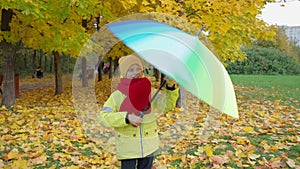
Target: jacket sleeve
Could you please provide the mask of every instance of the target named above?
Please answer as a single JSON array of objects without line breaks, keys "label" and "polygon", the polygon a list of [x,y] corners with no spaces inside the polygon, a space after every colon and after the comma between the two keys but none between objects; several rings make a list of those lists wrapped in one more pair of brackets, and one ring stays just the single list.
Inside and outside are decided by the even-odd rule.
[{"label": "jacket sleeve", "polygon": [[[158,94],[151,105],[154,110],[154,111],[159,112],[167,112],[175,108],[177,100],[179,96],[179,88],[175,88],[171,90],[169,90],[166,88],[165,88],[162,93]],[[152,96],[152,98],[154,94],[153,92]]]},{"label": "jacket sleeve", "polygon": [[[119,127],[123,127],[129,125],[127,124],[126,123],[126,118],[127,112],[119,112],[117,108],[119,107],[116,103],[114,95],[114,93],[113,93],[104,104],[97,118],[101,125],[108,128],[114,127],[112,128]],[[121,99],[119,96],[117,99]]]}]

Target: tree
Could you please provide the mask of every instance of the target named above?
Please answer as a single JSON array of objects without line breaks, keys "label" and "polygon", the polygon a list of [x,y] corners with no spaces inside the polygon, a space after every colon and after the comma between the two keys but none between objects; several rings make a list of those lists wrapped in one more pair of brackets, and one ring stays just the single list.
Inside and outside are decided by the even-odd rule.
[{"label": "tree", "polygon": [[251,45],[253,39],[271,39],[275,35],[274,28],[266,25],[263,21],[258,19],[257,16],[266,3],[273,0],[242,1],[228,0],[229,1],[217,0],[212,1],[210,0],[196,0],[198,1],[190,0],[161,0],[157,1],[151,0],[136,0],[132,1],[120,0],[120,4],[123,4],[123,8],[127,11],[138,12],[157,12],[170,14],[187,20],[187,22],[193,23],[199,29],[195,30],[192,28],[186,27],[184,23],[180,23],[176,22],[176,18],[175,16],[175,21],[168,17],[162,18],[160,19],[187,32],[195,35],[199,31],[203,24],[206,24],[206,30],[210,30],[210,33],[208,37],[214,46],[220,57],[219,58],[222,62],[229,60],[233,61],[238,60],[244,60],[245,55],[240,48],[241,45],[246,46]]},{"label": "tree", "polygon": [[[241,50],[241,46],[253,46],[253,40],[259,39],[262,40],[272,40],[276,33],[275,31],[275,27],[266,25],[265,22],[257,18],[257,16],[266,3],[273,0],[243,1],[237,1],[231,0],[227,1],[217,0],[212,1],[208,0],[200,0],[196,1],[192,0],[140,0],[134,0],[129,2],[125,0],[115,0],[110,3],[106,3],[102,6],[111,10],[112,15],[108,16],[103,15],[102,24],[109,22],[112,19],[123,17],[127,15],[134,14],[154,12],[158,12],[158,14],[148,18],[167,23],[184,31],[193,35],[196,35],[197,33],[204,24],[207,25],[205,31],[209,30],[210,32],[205,40],[206,44],[219,58],[219,60],[225,64],[227,60],[232,62],[245,59],[245,53]],[[112,50],[104,57],[110,57],[117,58],[125,55],[123,50]],[[139,15],[128,17],[130,19],[139,19]],[[193,22],[193,26],[189,25]],[[164,16],[163,14],[169,14]]]},{"label": "tree", "polygon": [[[14,85],[15,87],[14,77],[15,73],[14,72],[14,57],[13,44],[11,43],[6,39],[2,39],[1,43],[1,47],[3,55],[4,60],[3,65],[4,69],[3,74],[4,72],[3,81],[3,93],[2,102],[1,104],[7,106],[5,107],[9,107],[14,104],[15,98],[15,92]],[[10,24],[12,20],[12,17],[13,13],[12,9],[2,9],[1,22],[1,31],[5,34],[9,34],[11,30]]]},{"label": "tree", "polygon": [[[20,9],[16,3],[12,2],[1,2],[1,6],[9,6],[13,10],[14,16],[12,19],[11,24],[13,29],[11,32],[11,41],[17,41],[21,39],[25,46],[31,48],[44,51],[45,52],[54,54],[55,63],[59,63],[57,58],[64,54],[70,54],[71,57],[77,57],[82,46],[89,37],[92,29],[88,27],[88,31],[82,27],[81,22],[84,19],[92,21],[93,15],[99,15],[99,2],[95,0],[83,1],[74,1],[72,2],[61,0],[59,1],[40,1],[32,2],[22,1],[18,4],[26,4],[25,7]],[[56,75],[56,85],[61,85],[61,79],[60,74]],[[56,72],[57,74],[61,69],[61,64],[54,64]],[[55,94],[60,94],[62,86],[56,86]]]},{"label": "tree", "polygon": [[272,41],[270,40],[257,40],[253,43],[257,46],[265,47],[266,48],[275,48],[280,50],[286,54],[284,55],[287,55],[293,57],[296,61],[300,63],[300,54],[299,56],[300,47],[298,47],[294,41],[289,40],[289,39],[285,33],[285,27],[276,27],[276,35]]},{"label": "tree", "polygon": [[37,68],[36,64],[36,60],[37,52],[35,49],[33,54],[32,58],[33,56],[32,61],[32,78],[36,77],[35,76],[36,68]]}]

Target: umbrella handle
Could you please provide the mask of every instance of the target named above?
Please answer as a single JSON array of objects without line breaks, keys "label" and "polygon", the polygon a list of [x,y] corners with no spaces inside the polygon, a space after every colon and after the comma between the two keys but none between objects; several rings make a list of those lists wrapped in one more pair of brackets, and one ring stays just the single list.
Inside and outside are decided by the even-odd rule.
[{"label": "umbrella handle", "polygon": [[144,118],[142,117],[146,114],[145,113],[150,106],[153,101],[156,97],[159,92],[166,83],[167,81],[164,79],[160,86],[149,102],[143,110],[141,111],[139,116],[142,118]]}]

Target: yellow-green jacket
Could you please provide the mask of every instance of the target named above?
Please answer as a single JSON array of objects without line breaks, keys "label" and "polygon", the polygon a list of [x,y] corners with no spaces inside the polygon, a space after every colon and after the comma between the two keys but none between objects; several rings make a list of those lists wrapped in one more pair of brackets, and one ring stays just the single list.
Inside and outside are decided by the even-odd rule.
[{"label": "yellow-green jacket", "polygon": [[[159,141],[155,113],[164,111],[168,111],[175,107],[178,96],[178,89],[172,90],[165,90],[165,100],[164,97],[156,98],[151,105],[151,112],[144,115],[142,124],[136,128],[130,124],[126,124],[126,119],[127,112],[119,112],[120,105],[126,97],[124,94],[117,90],[111,94],[111,95],[108,99],[104,104],[100,113],[98,119],[103,126],[108,127],[113,127],[115,130],[115,137],[116,151],[118,160],[128,159],[139,158],[145,157],[155,152],[159,147]],[[140,131],[140,126],[143,129]],[[140,132],[143,134],[140,137]]]}]

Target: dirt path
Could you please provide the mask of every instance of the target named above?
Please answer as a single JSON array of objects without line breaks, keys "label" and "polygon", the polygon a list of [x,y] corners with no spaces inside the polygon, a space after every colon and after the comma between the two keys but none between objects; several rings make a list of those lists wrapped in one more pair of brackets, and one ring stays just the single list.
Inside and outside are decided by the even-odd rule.
[{"label": "dirt path", "polygon": [[[54,76],[50,76],[50,77],[41,78],[41,79],[34,78],[30,78],[20,79],[19,86],[19,91],[21,92],[35,89],[39,88],[43,88],[54,87],[55,85],[55,80]],[[71,75],[66,75],[61,79],[63,79],[63,83],[69,81],[73,80],[72,79]]]},{"label": "dirt path", "polygon": [[53,82],[43,81],[44,82],[37,83],[25,84],[21,84],[19,87],[20,92],[31,90],[38,88],[46,88],[54,86],[54,83]]}]

